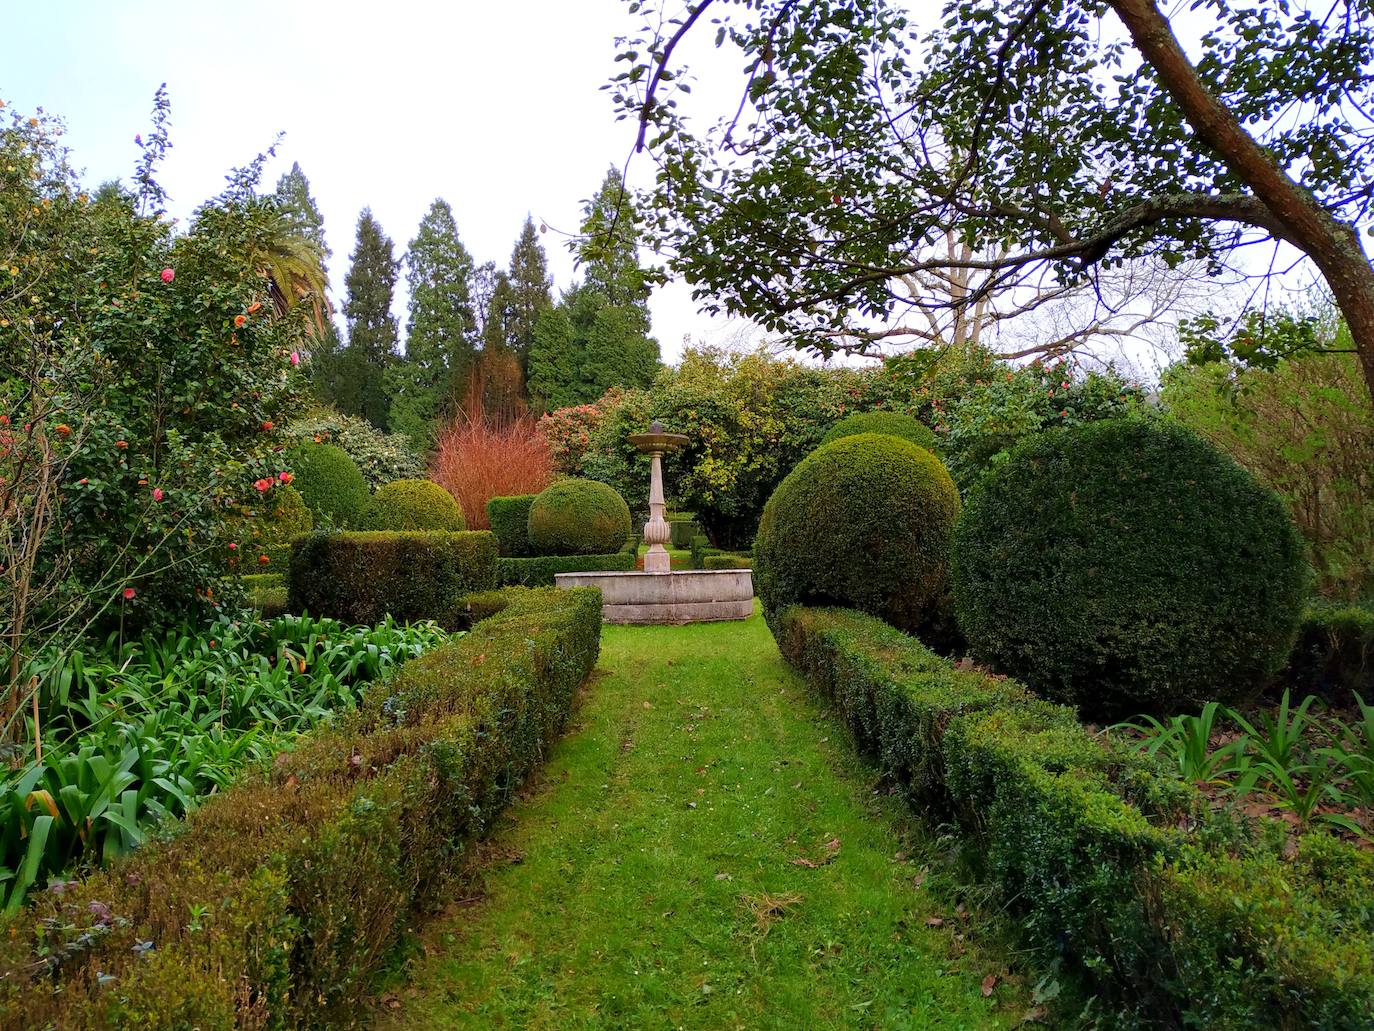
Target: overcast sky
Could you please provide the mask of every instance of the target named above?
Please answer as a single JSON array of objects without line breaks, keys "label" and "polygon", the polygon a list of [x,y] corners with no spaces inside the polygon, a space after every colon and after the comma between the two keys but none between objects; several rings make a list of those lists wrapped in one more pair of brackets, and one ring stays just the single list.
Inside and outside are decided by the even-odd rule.
[{"label": "overcast sky", "polygon": [[[269,146],[279,130],[286,136],[264,181],[269,190],[294,160],[300,162],[325,219],[335,297],[339,303],[359,211],[369,205],[401,254],[436,195],[451,202],[463,241],[479,262],[490,259],[504,267],[527,212],[551,228],[544,238],[557,291],[569,285],[574,269],[560,233],[578,229],[581,201],[593,193],[611,164],[621,168],[633,145],[634,128],[615,121],[610,97],[599,89],[614,71],[615,37],[637,29],[622,0],[507,0],[491,3],[386,0],[382,3],[237,0],[233,3],[84,0],[0,0],[0,31],[6,40],[0,98],[26,112],[42,107],[66,119],[74,160],[90,184],[129,174],[139,154],[132,137],[147,129],[153,92],[165,80],[171,93],[173,149],[161,174],[175,214],[183,216],[222,187],[224,173]],[[676,360],[684,336],[720,340],[737,337],[739,329],[699,317],[685,289],[669,287],[651,300],[654,330],[667,360]],[[642,157],[631,165],[631,182],[647,180],[653,167]]]}]

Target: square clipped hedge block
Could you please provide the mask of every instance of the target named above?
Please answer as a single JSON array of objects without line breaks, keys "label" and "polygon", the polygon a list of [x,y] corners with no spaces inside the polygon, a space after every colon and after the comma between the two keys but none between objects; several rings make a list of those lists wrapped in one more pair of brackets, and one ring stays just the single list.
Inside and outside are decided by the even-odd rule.
[{"label": "square clipped hedge block", "polygon": [[700,527],[693,518],[676,517],[669,519],[670,537],[669,545],[674,549],[681,550],[691,549],[693,538],[701,534]]},{"label": "square clipped hedge block", "polygon": [[500,496],[489,499],[486,508],[490,528],[499,541],[500,553],[502,557],[529,557],[532,553],[528,532],[529,510],[537,495],[526,494],[511,496]]},{"label": "square clipped hedge block", "polygon": [[330,617],[357,624],[375,624],[389,614],[398,621],[433,620],[450,629],[465,625],[461,603],[464,595],[497,587],[496,574],[498,543],[495,535],[487,531],[375,531],[311,535],[293,540],[288,587],[288,610]]},{"label": "square clipped hedge block", "polygon": [[632,551],[624,550],[617,553],[601,555],[544,556],[524,558],[501,558],[497,560],[498,580],[501,587],[521,586],[532,587],[554,585],[556,574],[568,572],[611,571],[630,571],[634,569],[636,557]]},{"label": "square clipped hedge block", "polygon": [[0,1028],[202,1029],[338,1027],[356,1024],[398,944],[437,903],[459,869],[468,843],[484,834],[566,723],[576,692],[598,660],[601,624],[599,591],[513,590],[484,604],[490,616],[369,687],[357,708],[303,736],[296,747],[207,800],[172,834],[155,837],[134,852],[56,893],[42,893],[22,913],[0,916]]}]

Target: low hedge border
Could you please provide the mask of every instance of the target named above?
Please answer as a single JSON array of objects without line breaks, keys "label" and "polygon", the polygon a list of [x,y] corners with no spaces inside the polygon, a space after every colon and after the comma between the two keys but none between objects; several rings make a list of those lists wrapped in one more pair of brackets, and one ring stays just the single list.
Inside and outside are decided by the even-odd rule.
[{"label": "low hedge border", "polygon": [[372,531],[329,534],[318,533],[293,540],[288,585],[289,610],[336,618],[348,623],[374,624],[389,614],[400,622],[431,618],[450,631],[466,624],[457,607],[464,595],[497,587],[498,539],[489,531]]},{"label": "low hedge border", "polygon": [[668,522],[670,530],[670,547],[680,550],[686,550],[691,547],[693,538],[701,534],[701,529],[693,517],[680,517],[669,518]]},{"label": "low hedge border", "polygon": [[328,1026],[357,1019],[378,975],[412,921],[432,908],[472,839],[482,834],[560,731],[579,687],[597,661],[601,624],[599,591],[508,591],[485,606],[493,614],[469,632],[406,664],[387,682],[373,685],[357,709],[302,739],[298,747],[211,800],[164,836],[84,881],[46,893],[29,909],[0,921],[0,1027],[201,1028]]},{"label": "low hedge border", "polygon": [[528,522],[529,510],[537,495],[532,494],[499,496],[487,500],[486,509],[490,529],[498,537],[501,557],[527,557],[532,553],[528,533]]},{"label": "low hedge border", "polygon": [[1329,702],[1340,705],[1351,705],[1356,691],[1368,701],[1374,701],[1374,606],[1357,604],[1339,605],[1324,603],[1309,607],[1300,625],[1297,640],[1288,667],[1278,682],[1295,685],[1300,694],[1316,694]]},{"label": "low hedge border", "polygon": [[553,586],[556,573],[596,571],[633,571],[635,567],[635,555],[626,549],[613,554],[601,555],[546,556],[522,558],[497,558],[497,582],[502,586]]},{"label": "low hedge border", "polygon": [[1193,791],[1134,750],[1089,734],[1071,709],[1040,700],[1014,681],[955,666],[879,620],[848,610],[791,608],[780,621],[779,644],[785,656],[843,715],[860,750],[877,758],[885,775],[902,787],[916,810],[960,825],[981,878],[995,886],[1021,915],[1030,941],[1084,971],[1101,994],[1135,1019],[1167,1026],[1368,1028],[1374,1018],[1374,909],[1367,902],[1374,857],[1320,832],[1304,834],[1294,857],[1282,859],[1280,846],[1209,813]]},{"label": "low hedge border", "polygon": [[702,561],[702,569],[711,570],[749,569],[753,566],[752,556],[730,553],[704,554]]}]

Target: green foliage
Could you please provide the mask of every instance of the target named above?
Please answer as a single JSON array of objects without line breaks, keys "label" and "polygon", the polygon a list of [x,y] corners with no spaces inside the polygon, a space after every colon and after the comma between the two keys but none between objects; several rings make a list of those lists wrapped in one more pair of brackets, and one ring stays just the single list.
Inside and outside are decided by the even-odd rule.
[{"label": "green foliage", "polygon": [[358,525],[370,498],[367,484],[357,466],[344,450],[332,444],[317,444],[312,442],[300,445],[288,454],[287,459],[294,473],[294,483],[314,517],[322,526],[344,528]]},{"label": "green foliage", "polygon": [[287,436],[297,443],[331,443],[344,450],[360,469],[370,490],[400,479],[416,479],[426,477],[425,460],[410,438],[401,433],[384,434],[361,417],[344,415],[326,406],[313,406],[292,420],[286,428]]},{"label": "green foliage", "polygon": [[109,870],[40,900],[0,936],[0,1022],[8,1026],[150,1028],[235,1026],[248,1015],[261,1026],[331,1026],[353,1019],[373,990],[374,979],[414,920],[439,902],[470,841],[482,835],[530,771],[540,763],[567,717],[575,692],[597,661],[601,606],[595,591],[519,592],[505,608],[465,635],[410,661],[398,675],[370,689],[357,709],[309,735],[265,772],[224,791],[194,813],[181,834],[151,842]]},{"label": "green foliage", "polygon": [[279,178],[273,197],[286,217],[289,225],[297,235],[313,244],[324,262],[333,255],[326,242],[322,215],[310,191],[310,184],[298,162],[293,162],[292,169]]},{"label": "green foliage", "polygon": [[308,533],[313,529],[313,518],[298,490],[291,486],[279,483],[260,498],[253,506],[245,508],[246,518],[230,523],[230,532],[234,538],[229,561],[230,569],[251,574],[260,571],[278,572],[286,569],[289,560],[291,540],[297,536]]},{"label": "green foliage", "polygon": [[980,876],[1017,913],[1029,942],[1053,956],[1068,958],[1089,978],[1104,1003],[1119,1008],[1123,1023],[1148,1021],[1203,1027],[1285,1026],[1362,1027],[1374,1016],[1374,935],[1366,899],[1354,885],[1374,872],[1370,856],[1319,832],[1303,835],[1292,858],[1241,842],[1232,847],[1202,812],[1191,789],[1145,756],[1092,734],[1078,723],[1072,710],[1041,701],[1016,682],[949,663],[889,626],[854,612],[793,608],[780,620],[778,638],[783,654],[849,723],[857,748],[877,759],[886,780],[902,788],[913,806],[929,819],[956,825]]},{"label": "green foliage", "polygon": [[617,307],[606,294],[584,282],[567,291],[556,306],[542,311],[535,322],[528,362],[528,387],[532,403],[539,409],[547,410],[592,403],[613,387],[632,388],[647,387],[660,367],[659,343],[648,335],[648,315],[634,307]]},{"label": "green foliage", "polygon": [[625,501],[612,487],[592,480],[565,479],[554,483],[535,498],[529,510],[528,533],[531,549],[535,555],[597,555],[613,553],[621,549],[632,532],[631,516]]},{"label": "green foliage", "polygon": [[[89,202],[68,163],[55,120],[6,112],[0,135],[0,393],[4,441],[0,449],[0,508],[6,512],[3,540],[18,549],[20,528],[29,527],[37,493],[25,485],[25,472],[44,451],[61,463],[52,525],[62,530],[37,539],[40,590],[32,600],[30,627],[64,627],[69,635],[90,621],[103,628],[121,621],[129,628],[211,618],[219,606],[205,594],[223,567],[225,517],[251,498],[253,480],[280,472],[275,425],[295,403],[303,382],[288,358],[305,340],[306,305],[278,312],[274,274],[299,242],[273,201],[255,195],[261,159],[232,174],[224,193],[205,202],[179,231],[161,212],[165,198],[154,176],[168,143],[166,94],[158,92],[153,128],[142,143],[135,194],[110,189]],[[11,589],[0,591],[0,620],[7,629],[18,624]]]},{"label": "green foliage", "polygon": [[371,531],[330,534],[318,533],[298,541],[293,548],[288,584],[289,610],[333,617],[347,622],[374,623],[389,615],[399,621],[432,620],[449,630],[462,626],[461,601],[463,595],[496,587],[497,540],[489,531]]},{"label": "green foliage", "polygon": [[405,258],[409,305],[404,354],[386,369],[385,379],[390,405],[388,424],[392,431],[404,434],[424,448],[433,442],[436,421],[449,399],[459,392],[473,364],[477,323],[470,292],[474,261],[460,240],[452,212],[447,202],[437,198],[421,221],[416,236],[410,242]]},{"label": "green foliage", "polygon": [[[1162,402],[1171,417],[1208,438],[1280,494],[1309,545],[1323,595],[1350,600],[1374,590],[1374,410],[1355,355],[1301,353],[1309,347],[1350,351],[1349,330],[1329,319],[1299,319],[1281,314],[1265,327],[1255,315],[1227,346],[1250,359],[1246,364],[1227,362],[1174,366],[1164,376]],[[1272,350],[1270,361],[1256,362],[1254,348],[1234,344],[1235,339],[1261,340]]]},{"label": "green foliage", "polygon": [[378,489],[366,507],[359,524],[362,529],[377,530],[416,531],[422,530],[463,531],[466,527],[463,513],[458,503],[447,490],[432,481],[419,479],[397,480]]},{"label": "green foliage", "polygon": [[1179,426],[1158,421],[1119,420],[1044,433],[1018,446],[1008,461],[970,496],[955,535],[951,571],[957,620],[977,656],[1055,699],[1076,704],[1092,714],[1171,711],[1215,697],[1234,700],[1258,689],[1287,659],[1300,615],[1307,575],[1300,538],[1276,496],[1207,442]]},{"label": "green foliage", "polygon": [[385,372],[396,359],[398,338],[397,322],[391,310],[399,263],[393,258],[393,242],[385,235],[368,208],[359,217],[356,242],[345,284],[347,293],[343,306],[348,328],[348,341],[338,355],[331,358],[337,366],[337,391],[321,398],[345,413],[362,417],[380,430],[388,430],[389,404],[385,388]]},{"label": "green foliage", "polygon": [[1374,606],[1317,604],[1309,607],[1303,617],[1284,678],[1305,693],[1314,692],[1325,699],[1340,704],[1347,703],[1355,691],[1374,698]]},{"label": "green foliage", "polygon": [[670,531],[669,547],[681,550],[689,549],[694,538],[700,534],[700,528],[693,517],[673,517],[668,520]]},{"label": "green foliage", "polygon": [[752,557],[748,555],[723,553],[703,556],[701,568],[709,570],[736,569],[751,569],[753,565]]},{"label": "green foliage", "polygon": [[839,604],[867,611],[906,629],[918,627],[944,588],[950,540],[960,505],[958,493],[944,466],[931,453],[900,437],[860,433],[821,447],[807,457],[783,480],[764,508],[754,552],[755,586],[771,626],[776,626],[786,608],[796,604]]},{"label": "green foliage", "polygon": [[596,571],[634,571],[636,564],[636,556],[632,551],[622,550],[612,554],[600,554],[555,555],[511,558],[501,557],[497,562],[497,581],[502,587],[515,586],[535,587],[542,586],[554,586],[557,573]]},{"label": "green foliage", "polygon": [[532,218],[528,215],[512,253],[508,271],[509,293],[506,329],[509,347],[519,360],[523,374],[528,377],[530,351],[533,345],[535,328],[541,315],[553,307],[551,292],[552,279],[548,272],[547,257],[541,244]]},{"label": "green foliage", "polygon": [[510,558],[526,557],[532,554],[528,531],[529,509],[537,495],[525,494],[505,497],[494,497],[488,500],[486,508],[490,529],[497,536],[502,556]]},{"label": "green foliage", "polygon": [[108,862],[150,839],[159,821],[186,816],[210,795],[236,782],[243,768],[272,755],[335,712],[355,706],[366,684],[446,638],[433,625],[349,627],[332,620],[289,617],[266,622],[222,618],[193,632],[185,628],[98,647],[40,653],[25,673],[38,678],[38,701],[44,733],[41,760],[26,746],[0,782],[0,867],[12,875],[0,882],[0,895],[13,913],[31,890],[48,879]]},{"label": "green foliage", "polygon": [[928,450],[933,450],[938,446],[935,434],[926,426],[913,417],[899,412],[873,411],[846,416],[833,426],[821,440],[822,446],[844,437],[865,433],[885,434],[900,437]]}]

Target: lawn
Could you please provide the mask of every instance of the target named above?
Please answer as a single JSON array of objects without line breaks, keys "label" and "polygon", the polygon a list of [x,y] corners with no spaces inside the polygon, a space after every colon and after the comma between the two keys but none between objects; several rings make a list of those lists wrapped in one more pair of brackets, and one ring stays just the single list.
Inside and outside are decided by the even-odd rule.
[{"label": "lawn", "polygon": [[484,852],[478,882],[429,930],[403,985],[382,998],[382,1027],[579,1028],[988,1028],[1014,1025],[1030,1008],[1025,986],[1006,975],[1005,962],[924,880],[929,844],[918,839],[897,799],[876,791],[872,769],[853,757],[840,724],[821,711],[783,662],[758,615],[744,623],[605,629],[600,674],[589,684],[570,733],[553,752],[542,780],[503,817]]}]

